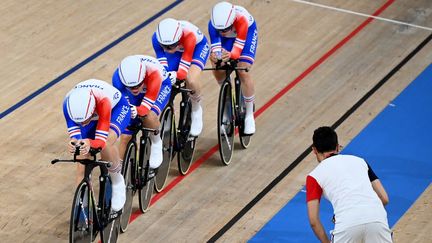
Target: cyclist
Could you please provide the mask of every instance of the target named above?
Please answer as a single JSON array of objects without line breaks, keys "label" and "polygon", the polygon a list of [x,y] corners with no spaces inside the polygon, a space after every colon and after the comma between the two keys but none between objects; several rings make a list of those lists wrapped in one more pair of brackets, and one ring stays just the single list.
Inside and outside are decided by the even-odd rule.
[{"label": "cyclist", "polygon": [[[125,202],[125,185],[121,170],[122,165],[118,149],[115,143],[126,127],[130,120],[130,108],[126,100],[116,88],[103,81],[95,79],[91,79],[78,83],[66,96],[63,103],[63,111],[67,126],[70,139],[68,144],[69,152],[75,153],[75,146],[80,145],[80,158],[88,158],[90,148],[101,148],[101,159],[112,162],[112,166],[108,168],[112,182],[112,210],[117,211],[121,210]],[[78,163],[77,177],[76,175],[77,183],[83,178],[84,166]]]},{"label": "cyclist", "polygon": [[[143,120],[143,126],[154,129],[160,128],[159,115],[169,101],[171,90],[171,82],[170,78],[174,78],[169,76],[163,66],[154,57],[143,55],[132,55],[123,59],[118,67],[115,71],[112,78],[113,86],[117,88],[125,96],[129,103],[132,111],[131,119],[131,124],[138,122],[138,118]],[[162,143],[160,135],[151,134],[150,137],[152,143],[149,162],[151,170],[159,167],[163,160]],[[132,132],[126,128],[120,139],[120,152],[123,156],[127,145],[132,136]]]},{"label": "cyclist", "polygon": [[199,78],[208,58],[209,52],[209,46],[206,38],[198,27],[186,21],[168,18],[163,20],[159,23],[156,31],[152,37],[152,44],[157,57],[161,64],[165,66],[172,76],[182,80],[186,79],[186,87],[192,90],[190,97],[192,106],[190,136],[197,136],[201,133],[203,125],[202,119],[201,94],[201,90]]},{"label": "cyclist", "polygon": [[[225,62],[231,59],[239,61],[237,66],[250,69],[254,62],[257,47],[258,37],[258,33],[256,23],[253,17],[245,8],[226,2],[219,2],[213,8],[211,14],[211,19],[209,22],[208,27],[211,43],[211,49],[210,60],[214,68],[220,59]],[[246,106],[245,127],[243,133],[251,135],[255,133],[255,122],[253,113],[255,97],[254,83],[249,72],[243,71],[239,71],[239,77],[242,83],[241,87]],[[214,70],[213,75],[220,85],[225,78],[225,71],[221,70]]]}]

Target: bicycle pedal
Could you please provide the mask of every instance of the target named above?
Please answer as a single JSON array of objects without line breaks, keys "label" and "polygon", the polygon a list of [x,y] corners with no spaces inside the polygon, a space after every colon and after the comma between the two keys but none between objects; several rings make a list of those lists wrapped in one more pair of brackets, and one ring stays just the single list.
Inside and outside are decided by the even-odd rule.
[{"label": "bicycle pedal", "polygon": [[118,210],[120,211],[111,211],[109,215],[108,219],[111,220],[118,218],[122,213],[122,210]]},{"label": "bicycle pedal", "polygon": [[148,180],[146,181],[149,181],[155,177],[158,171],[158,168],[154,169],[149,169],[148,176]]}]

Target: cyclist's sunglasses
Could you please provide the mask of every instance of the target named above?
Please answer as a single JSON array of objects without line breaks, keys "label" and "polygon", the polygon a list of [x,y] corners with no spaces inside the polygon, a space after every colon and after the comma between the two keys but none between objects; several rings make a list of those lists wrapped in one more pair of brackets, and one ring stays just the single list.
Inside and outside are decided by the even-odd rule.
[{"label": "cyclist's sunglasses", "polygon": [[179,44],[179,42],[176,42],[176,43],[168,45],[159,44],[165,49],[168,50],[172,50],[176,48]]},{"label": "cyclist's sunglasses", "polygon": [[221,33],[225,33],[231,31],[232,27],[232,25],[224,29],[220,30],[217,30]]}]

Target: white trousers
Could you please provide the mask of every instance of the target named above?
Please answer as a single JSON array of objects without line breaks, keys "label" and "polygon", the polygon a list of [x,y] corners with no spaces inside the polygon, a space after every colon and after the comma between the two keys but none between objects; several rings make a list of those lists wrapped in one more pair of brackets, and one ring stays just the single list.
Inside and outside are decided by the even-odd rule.
[{"label": "white trousers", "polygon": [[392,243],[391,231],[387,225],[380,222],[373,222],[371,223],[363,224],[351,227],[339,232],[332,232],[332,242],[335,243]]}]

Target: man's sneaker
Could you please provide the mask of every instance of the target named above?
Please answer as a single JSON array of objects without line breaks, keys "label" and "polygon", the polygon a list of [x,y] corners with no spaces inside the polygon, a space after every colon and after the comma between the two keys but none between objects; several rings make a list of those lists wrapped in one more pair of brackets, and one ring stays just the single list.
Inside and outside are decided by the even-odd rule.
[{"label": "man's sneaker", "polygon": [[253,135],[255,132],[255,121],[253,116],[248,116],[245,118],[244,125],[244,131],[243,131],[245,135]]},{"label": "man's sneaker", "polygon": [[201,106],[200,105],[196,111],[192,111],[191,116],[191,123],[190,136],[196,137],[201,133],[203,125],[202,116],[203,111],[202,110]]},{"label": "man's sneaker", "polygon": [[118,178],[112,179],[112,190],[111,207],[112,211],[118,211],[122,209],[125,203],[126,199],[126,189],[123,176],[119,173],[114,173],[110,176],[113,177],[120,177]]},{"label": "man's sneaker", "polygon": [[150,168],[154,169],[159,167],[161,164],[163,160],[162,146],[162,142],[161,141],[157,143],[153,143],[151,146],[150,158],[149,159]]}]

